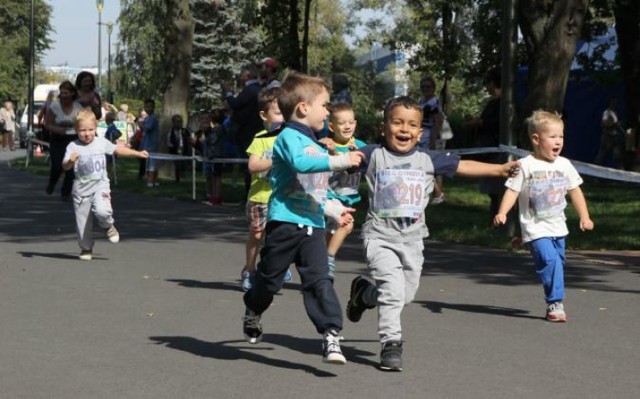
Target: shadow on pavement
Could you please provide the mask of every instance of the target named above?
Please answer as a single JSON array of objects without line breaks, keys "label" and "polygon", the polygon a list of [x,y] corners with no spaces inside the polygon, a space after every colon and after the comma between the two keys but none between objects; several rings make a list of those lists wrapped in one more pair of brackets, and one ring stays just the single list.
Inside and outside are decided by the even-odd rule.
[{"label": "shadow on pavement", "polygon": [[[212,281],[208,282],[196,280],[184,279],[167,279],[166,282],[173,282],[178,284],[179,286],[191,288],[201,288],[208,289],[221,290],[236,291],[243,292],[243,291],[240,285],[240,281],[238,279],[238,283],[233,283],[221,281]],[[283,289],[295,290],[298,291],[301,289],[301,285],[296,283],[283,283]]]},{"label": "shadow on pavement", "polygon": [[[285,369],[298,370],[320,377],[335,377],[336,374],[307,365],[269,357],[256,353],[258,351],[273,351],[274,347],[265,347],[264,344],[249,347],[247,346],[240,347],[232,346],[232,344],[247,344],[244,340],[225,341],[217,342],[207,342],[192,337],[178,336],[155,336],[157,337],[148,337],[157,344],[164,345],[169,348],[184,351],[198,356],[212,358],[220,360],[246,360],[261,364]],[[318,346],[318,341],[308,339],[308,345]],[[269,342],[267,334],[264,339]]]},{"label": "shadow on pavement", "polygon": [[433,313],[443,313],[443,309],[447,309],[465,312],[467,312],[503,316],[521,318],[535,319],[544,320],[544,317],[541,317],[529,315],[529,311],[521,309],[509,308],[484,305],[463,304],[449,303],[433,301],[415,301],[419,304],[428,309]]}]

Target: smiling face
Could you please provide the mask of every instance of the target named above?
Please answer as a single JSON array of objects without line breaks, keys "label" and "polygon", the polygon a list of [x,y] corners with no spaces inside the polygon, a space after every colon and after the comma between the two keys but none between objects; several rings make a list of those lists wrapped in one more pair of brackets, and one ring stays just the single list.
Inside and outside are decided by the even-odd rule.
[{"label": "smiling face", "polygon": [[417,109],[407,107],[403,105],[398,105],[390,110],[383,127],[383,134],[387,147],[393,151],[400,153],[406,153],[410,151],[415,147],[419,140],[421,135],[421,131],[422,113]]},{"label": "smiling face", "polygon": [[81,119],[76,121],[76,131],[78,135],[79,140],[84,143],[87,144],[91,143],[94,139],[96,134],[97,125],[95,120],[87,119]]},{"label": "smiling face", "polygon": [[563,147],[564,138],[563,127],[561,123],[548,122],[540,128],[539,131],[532,133],[531,138],[534,150],[534,156],[538,159],[550,162],[554,162],[559,157]]},{"label": "smiling face", "polygon": [[335,141],[340,144],[345,144],[349,142],[354,135],[357,123],[355,119],[354,112],[351,110],[343,110],[339,111],[335,111],[331,116],[331,120],[329,124],[329,128],[333,133]]}]

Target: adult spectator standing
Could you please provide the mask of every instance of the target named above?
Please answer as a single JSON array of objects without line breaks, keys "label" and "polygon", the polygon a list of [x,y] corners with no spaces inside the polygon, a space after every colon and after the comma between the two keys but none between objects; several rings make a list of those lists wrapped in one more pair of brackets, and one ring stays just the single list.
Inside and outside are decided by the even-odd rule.
[{"label": "adult spectator standing", "polygon": [[332,103],[346,103],[352,106],[352,98],[349,90],[350,86],[349,80],[347,76],[343,74],[338,74],[333,76],[332,80],[332,84],[333,94]]},{"label": "adult spectator standing", "polygon": [[95,77],[91,72],[83,71],[76,76],[75,86],[77,89],[77,101],[85,108],[91,108],[97,120],[102,119],[102,99],[96,89]]},{"label": "adult spectator standing", "polygon": [[[169,153],[175,155],[191,156],[192,152],[193,142],[195,142],[195,136],[192,135],[188,129],[184,128],[182,115],[176,114],[171,117],[171,127],[167,135],[167,148]],[[179,182],[189,161],[179,160],[174,161],[175,175],[175,181]]]},{"label": "adult spectator standing", "polygon": [[270,57],[266,57],[261,60],[260,65],[260,72],[262,83],[265,89],[268,89],[281,86],[280,82],[277,78],[277,73],[278,65],[276,60]]},{"label": "adult spectator standing", "polygon": [[2,108],[0,108],[0,132],[2,135],[2,147],[4,151],[8,146],[11,151],[15,151],[15,143],[16,121],[16,117],[12,101],[5,101]]},{"label": "adult spectator standing", "polygon": [[[501,67],[494,67],[488,71],[485,76],[484,83],[485,89],[489,95],[489,99],[478,118],[473,119],[464,123],[462,127],[467,128],[475,129],[477,133],[476,140],[477,147],[496,147],[499,145],[500,123],[501,91]],[[493,225],[493,218],[497,214],[501,200],[505,190],[504,184],[506,180],[504,178],[490,177],[480,179],[480,192],[487,194],[490,198],[489,221],[490,225]],[[490,163],[502,163],[502,155],[497,153],[483,155],[477,158],[480,161]]]},{"label": "adult spectator standing", "polygon": [[621,126],[616,112],[617,102],[615,98],[611,98],[608,107],[603,113],[601,120],[602,133],[601,138],[600,145],[594,164],[603,165],[607,155],[611,154],[613,158],[613,166],[616,168],[622,168],[622,158],[625,142],[625,134],[624,130]]},{"label": "adult spectator standing", "polygon": [[[50,160],[51,164],[50,171],[49,182],[46,188],[46,194],[51,195],[63,171],[62,164],[67,145],[78,138],[74,125],[77,113],[84,107],[77,100],[78,94],[74,85],[69,81],[63,81],[59,86],[59,102],[53,102],[50,107],[45,116],[45,127],[50,134]],[[66,171],[61,191],[62,200],[69,201],[71,193],[74,176],[73,169]]]},{"label": "adult spectator standing", "polygon": [[[253,140],[255,134],[263,129],[263,123],[259,116],[258,95],[262,88],[258,76],[258,68],[254,63],[244,65],[241,69],[239,77],[243,87],[237,96],[233,95],[231,84],[225,84],[223,88],[225,92],[225,100],[227,104],[232,111],[231,117],[231,121],[228,132],[238,146],[239,156],[246,157],[246,150]],[[242,169],[244,174],[245,186],[245,191],[248,193],[251,177],[247,170],[247,166],[243,165]]]},{"label": "adult spectator standing", "polygon": [[[149,98],[145,100],[144,105],[145,111],[147,115],[143,123],[142,133],[141,150],[146,151],[150,153],[158,151],[159,139],[160,135],[159,130],[159,123],[157,118],[154,113],[155,109],[155,101]],[[157,179],[157,169],[155,160],[150,157],[146,159],[146,165],[147,187],[151,188],[159,186]]]}]

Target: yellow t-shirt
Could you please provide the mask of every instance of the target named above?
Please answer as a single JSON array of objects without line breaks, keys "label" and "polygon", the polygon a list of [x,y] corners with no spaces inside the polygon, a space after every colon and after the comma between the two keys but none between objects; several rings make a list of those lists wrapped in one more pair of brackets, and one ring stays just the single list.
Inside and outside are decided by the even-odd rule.
[{"label": "yellow t-shirt", "polygon": [[[250,187],[248,195],[248,200],[254,202],[267,204],[272,193],[272,189],[270,184],[271,170],[267,170],[267,171],[255,174],[252,174]],[[249,156],[254,155],[259,157],[262,159],[272,159],[272,151],[277,135],[272,135],[268,137],[264,137],[268,132],[264,130],[258,133],[246,151]]]}]

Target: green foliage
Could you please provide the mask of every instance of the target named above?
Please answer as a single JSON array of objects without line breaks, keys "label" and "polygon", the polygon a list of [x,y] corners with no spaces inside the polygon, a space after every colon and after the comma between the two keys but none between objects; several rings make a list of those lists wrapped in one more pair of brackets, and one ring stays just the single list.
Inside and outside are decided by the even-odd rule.
[{"label": "green foliage", "polygon": [[[25,100],[28,96],[27,92],[30,56],[29,49],[31,2],[22,0],[3,0],[0,4],[0,55],[0,99]],[[35,40],[34,44],[36,56],[35,65],[44,52],[51,47],[51,41],[48,34],[53,30],[50,23],[52,8],[45,0],[35,0],[35,13],[34,30]]]},{"label": "green foliage", "polygon": [[194,109],[210,109],[219,102],[221,96],[223,83],[232,81],[237,74],[243,64],[249,61],[257,61],[257,57],[260,41],[258,33],[242,20],[242,8],[238,9],[237,2],[226,0],[218,3],[207,0],[191,0],[191,10],[195,24],[191,82],[193,99],[192,104]]}]

